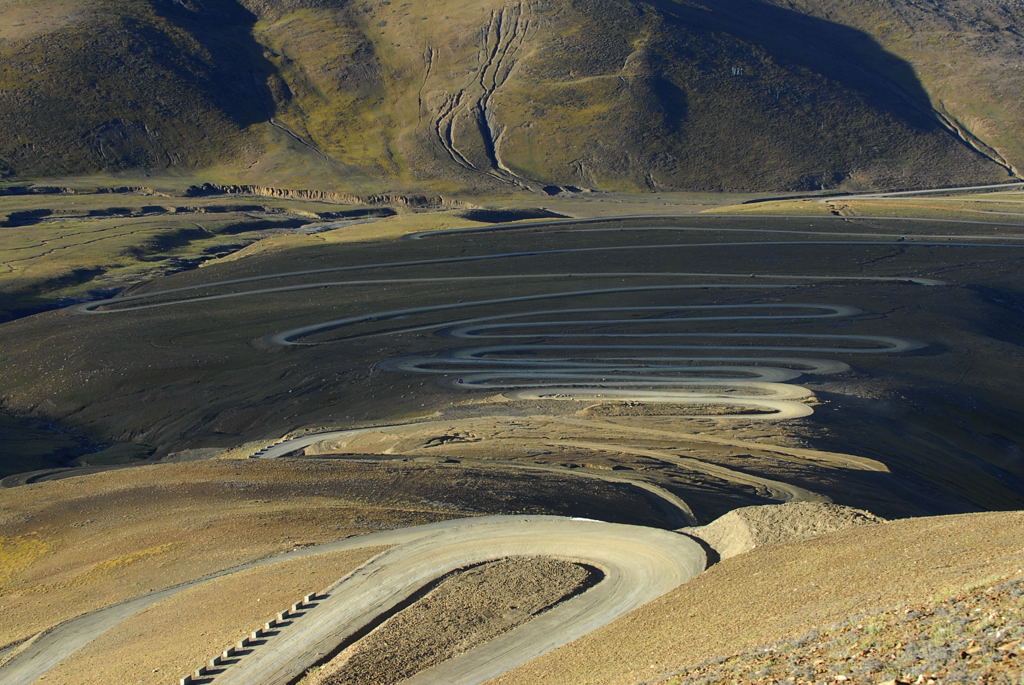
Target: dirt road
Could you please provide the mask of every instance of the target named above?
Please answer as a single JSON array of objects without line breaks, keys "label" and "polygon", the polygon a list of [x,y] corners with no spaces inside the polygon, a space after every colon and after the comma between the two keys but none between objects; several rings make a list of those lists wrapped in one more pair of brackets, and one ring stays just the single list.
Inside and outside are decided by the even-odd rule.
[{"label": "dirt road", "polygon": [[[863,335],[847,326],[842,335],[821,333],[811,327],[839,319],[856,322],[861,310],[843,303],[781,301],[784,295],[813,284],[875,283],[926,289],[942,282],[919,277],[820,274],[675,272],[561,272],[561,261],[548,273],[516,273],[516,259],[594,255],[612,263],[618,254],[698,248],[797,248],[873,246],[912,248],[1024,248],[1024,235],[993,236],[929,235],[675,226],[577,227],[572,232],[649,231],[703,232],[728,237],[726,242],[625,244],[463,255],[266,274],[93,302],[77,307],[81,314],[112,316],[159,307],[199,307],[214,301],[328,288],[373,285],[414,287],[439,283],[470,288],[479,283],[508,283],[508,290],[487,297],[357,313],[274,333],[260,344],[281,347],[332,344],[324,334],[353,338],[428,332],[467,346],[379,361],[392,372],[442,375],[462,389],[489,391],[510,400],[572,400],[677,404],[715,410],[694,414],[710,421],[776,421],[812,414],[811,391],[796,383],[803,375],[840,373],[850,368],[836,356],[905,353],[921,344],[889,335]],[[694,541],[667,531],[551,517],[489,517],[377,534],[300,551],[300,556],[365,546],[397,545],[338,582],[316,609],[296,618],[217,676],[215,683],[286,683],[434,579],[466,565],[510,555],[547,555],[596,566],[607,576],[598,586],[500,638],[417,676],[412,682],[480,682],[576,638],[675,587],[704,569],[704,552]],[[0,670],[0,682],[30,683],[90,639],[156,601],[206,578],[68,621],[27,646]],[[565,416],[564,422],[594,429],[595,438],[562,443],[590,451],[617,450],[758,489],[779,500],[822,500],[812,491],[681,455],[675,450],[600,440],[600,422]],[[763,450],[855,469],[882,470],[879,464],[857,457],[710,436],[661,431],[661,436]],[[409,267],[509,263],[508,274],[379,278],[379,271]],[[333,437],[352,436],[359,430],[299,437],[264,449],[252,456],[273,459]],[[775,303],[696,304],[683,298],[688,293],[733,294],[745,291]],[[319,281],[267,287],[269,280],[367,271],[376,278]],[[735,233],[791,234],[775,240],[727,241]],[[217,293],[217,287],[249,284],[252,290]],[[518,224],[466,230],[472,232],[525,228]],[[585,279],[597,282],[563,287],[557,281]],[[540,282],[533,290],[515,290],[525,282]],[[611,430],[626,431],[628,427],[603,421]],[[255,566],[295,558],[286,554]],[[455,232],[411,236],[422,239]]]},{"label": "dirt road", "polygon": [[[779,421],[812,415],[811,391],[791,382],[808,373],[834,373],[845,366],[833,356],[902,353],[921,347],[920,343],[892,336],[830,335],[808,331],[806,323],[859,316],[859,309],[842,303],[779,303],[773,304],[574,307],[571,302],[635,294],[641,302],[651,297],[707,291],[764,293],[766,297],[817,283],[870,282],[925,287],[942,284],[938,280],[915,277],[839,276],[832,274],[649,272],[512,273],[499,275],[455,276],[326,281],[193,296],[190,291],[320,274],[555,256],[571,257],[622,252],[754,247],[897,246],[902,250],[913,248],[1024,247],[1024,236],[922,235],[723,227],[653,226],[610,228],[585,226],[572,228],[573,233],[657,231],[806,235],[806,240],[766,240],[571,247],[387,262],[262,275],[89,303],[78,308],[81,313],[112,315],[156,307],[197,306],[213,301],[335,287],[479,283],[496,282],[559,281],[576,277],[611,282],[616,286],[562,289],[367,312],[292,328],[262,338],[261,345],[288,346],[325,344],[321,336],[332,332],[348,338],[426,332],[458,339],[499,339],[513,344],[447,350],[443,353],[380,361],[384,367],[412,373],[447,374],[464,389],[488,389],[503,392],[508,399],[667,403],[697,408],[680,418],[708,417],[716,421]],[[750,331],[720,332],[706,326],[725,323],[778,324],[772,332]],[[397,321],[416,316],[435,320],[367,332],[365,324]],[[460,318],[451,315],[474,308],[498,310],[503,314]],[[476,232],[524,228],[518,224],[471,229]],[[416,234],[417,238],[452,236],[451,232]],[[565,301],[568,307],[523,307]],[[558,229],[556,221],[526,225]],[[815,358],[793,360],[794,355],[813,354]]]},{"label": "dirt road", "polygon": [[706,561],[702,548],[695,541],[680,534],[655,529],[574,519],[535,517],[489,517],[485,520],[472,520],[432,533],[380,555],[331,588],[316,610],[302,616],[214,679],[216,685],[287,684],[376,618],[385,615],[429,581],[460,568],[501,557],[543,555],[595,566],[606,575],[598,585],[495,640],[422,673],[409,682],[479,683],[581,636],[650,601],[703,571]]},{"label": "dirt road", "polygon": [[702,548],[687,536],[658,529],[548,516],[492,516],[450,521],[361,536],[309,548],[240,566],[185,584],[158,591],[64,622],[25,645],[0,670],[0,681],[7,685],[28,685],[89,642],[147,606],[193,586],[245,570],[298,558],[364,547],[395,545],[334,585],[320,605],[217,676],[215,683],[287,683],[368,623],[386,613],[435,578],[465,566],[508,556],[550,556],[592,565],[605,573],[605,579],[593,588],[511,632],[440,667],[454,678],[443,682],[479,682],[581,636],[672,589],[701,572],[707,562]]}]

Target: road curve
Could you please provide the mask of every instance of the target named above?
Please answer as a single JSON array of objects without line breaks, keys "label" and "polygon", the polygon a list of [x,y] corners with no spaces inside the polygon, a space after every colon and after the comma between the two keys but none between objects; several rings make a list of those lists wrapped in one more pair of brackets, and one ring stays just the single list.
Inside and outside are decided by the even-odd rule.
[{"label": "road curve", "polygon": [[[580,478],[624,485],[641,490],[674,528],[698,524],[698,520],[693,510],[683,499],[666,489],[642,479],[602,472],[596,472],[551,465],[525,464],[514,462],[489,460],[481,463],[489,467],[536,473],[541,472],[552,473],[563,477]],[[424,422],[409,422],[411,423],[380,425],[362,428],[323,432],[292,438],[285,438],[264,447],[248,457],[254,459],[272,459],[283,458],[317,443],[328,442],[338,445],[343,445],[362,434],[390,428],[414,428],[428,424]],[[472,461],[463,459],[459,462],[466,465]]]},{"label": "road curve", "polygon": [[456,525],[458,521],[447,521],[412,528],[374,533],[301,549],[233,567],[187,582],[149,593],[69,619],[42,632],[29,641],[10,650],[12,657],[0,667],[0,682],[4,685],[30,685],[51,669],[97,637],[148,606],[195,586],[243,571],[304,557],[369,547],[401,544],[436,529]]},{"label": "road curve", "polygon": [[[294,559],[361,548],[396,545],[395,549],[359,568],[357,579],[339,581],[340,594],[353,602],[343,610],[370,619],[384,597],[403,599],[444,571],[433,571],[446,563],[455,568],[508,555],[548,555],[575,560],[602,568],[611,584],[603,583],[565,605],[573,607],[551,615],[536,632],[525,630],[521,639],[531,644],[561,645],[601,625],[675,587],[703,570],[706,558],[701,547],[685,536],[657,529],[547,516],[487,516],[470,519],[458,519],[397,530],[373,533],[297,550],[230,568],[199,579],[153,592],[68,620],[41,633],[31,641],[10,651],[14,654],[0,669],[0,681],[6,685],[29,685],[91,641],[148,606],[190,588],[249,569],[267,566]],[[552,624],[558,617],[572,622],[558,638],[543,632],[563,629]],[[355,599],[357,585],[369,589],[366,599]],[[257,683],[286,681],[250,679],[225,682]],[[506,668],[514,667],[514,658],[505,657]],[[233,669],[216,679],[219,683],[233,673]],[[292,655],[288,663],[294,666],[300,658]],[[525,655],[525,648],[515,653]]]},{"label": "road curve", "polygon": [[542,555],[595,566],[605,575],[601,583],[502,636],[413,678],[411,682],[463,684],[483,682],[590,632],[669,591],[703,571],[707,561],[701,545],[681,534],[650,528],[545,516],[511,516],[467,521],[455,528],[436,532],[383,553],[328,589],[319,606],[216,677],[215,685],[286,685],[376,618],[387,613],[435,578],[471,565],[510,556]]},{"label": "road curve", "polygon": [[[68,621],[40,636],[0,668],[0,682],[18,685],[30,683],[90,640],[146,606],[186,588],[245,569],[303,556],[368,546],[399,544],[340,581],[319,607],[217,677],[216,683],[286,683],[354,632],[433,579],[453,569],[507,555],[547,555],[591,564],[606,573],[604,582],[503,637],[413,678],[412,682],[478,683],[605,624],[686,581],[705,567],[704,551],[689,538],[661,530],[547,517],[486,517],[370,535],[311,548],[234,568],[197,581],[147,595]],[[808,414],[807,389],[787,383],[805,373],[833,373],[846,367],[839,361],[800,358],[798,353],[835,354],[895,353],[914,349],[918,344],[889,336],[653,331],[598,333],[563,331],[558,335],[542,327],[554,321],[511,322],[507,319],[550,314],[550,309],[463,320],[445,319],[428,324],[356,335],[386,335],[423,330],[454,338],[520,338],[524,328],[535,327],[531,336],[567,338],[566,344],[511,344],[477,347],[393,361],[396,369],[421,373],[461,374],[464,386],[505,390],[513,396],[550,398],[563,393],[577,398],[682,402],[687,391],[695,402],[715,401],[768,410],[778,419]],[[608,294],[715,288],[783,290],[816,281],[870,281],[930,287],[940,282],[912,277],[850,277],[823,275],[668,273],[599,274],[595,273],[347,280],[195,296],[197,290],[313,274],[634,250],[682,250],[694,248],[854,246],[923,247],[1024,247],[1024,236],[975,237],[683,227],[638,227],[582,230],[783,233],[810,236],[808,240],[753,241],[570,248],[449,257],[261,275],[87,303],[76,308],[81,314],[110,315],[139,310],[326,287],[556,277],[662,279],[668,282],[614,288],[584,289],[362,314],[279,333],[266,341],[276,345],[318,344],[303,338],[361,323],[450,310],[465,306],[517,303]],[[706,306],[707,316],[693,316],[701,306],[687,303],[664,309],[674,327],[702,321],[832,318],[857,315],[851,306],[811,303],[741,307],[747,314]],[[583,326],[670,325],[650,318],[627,318],[615,307],[581,307],[558,311],[586,315],[574,323]],[[706,344],[603,345],[598,341],[576,344],[575,338],[697,338],[719,340]],[[316,434],[267,448],[256,456],[277,457],[326,438]],[[762,479],[748,484],[766,487],[780,499],[815,497],[813,493]],[[708,466],[669,453],[648,451],[649,456],[708,471]],[[716,279],[700,284],[672,282],[676,277]],[[715,476],[750,477],[719,469]],[[608,448],[593,442],[588,449]],[[698,349],[716,356],[695,355]],[[593,318],[605,312],[613,318]]]}]

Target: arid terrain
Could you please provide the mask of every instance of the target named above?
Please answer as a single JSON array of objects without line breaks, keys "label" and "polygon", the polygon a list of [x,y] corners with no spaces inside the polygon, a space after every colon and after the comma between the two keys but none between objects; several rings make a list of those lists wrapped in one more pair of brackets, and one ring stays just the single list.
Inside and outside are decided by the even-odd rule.
[{"label": "arid terrain", "polygon": [[1022,8],[1015,2],[871,0],[440,0],[400,2],[353,0],[2,0],[0,9],[0,179],[101,175],[165,176],[288,187],[338,187],[357,192],[510,193],[527,189],[540,193],[788,190],[910,188],[1000,181],[1018,173],[1021,163]]},{"label": "arid terrain", "polygon": [[[1018,582],[1024,557],[1019,513],[973,513],[1024,509],[1019,402],[1012,384],[1022,331],[1017,271],[1024,254],[1024,194],[1012,186],[984,192],[762,200],[753,196],[613,196],[526,203],[521,199],[390,212],[359,198],[269,200],[253,195],[213,195],[174,213],[189,221],[293,221],[296,226],[264,226],[221,255],[196,236],[148,261],[123,245],[149,244],[177,228],[123,211],[124,231],[112,232],[87,213],[108,206],[94,190],[13,196],[9,216],[48,204],[65,225],[45,217],[12,231],[50,230],[68,261],[37,282],[31,317],[13,312],[0,331],[5,408],[19,436],[5,455],[1,585],[6,611],[0,678],[12,683],[191,682],[482,682],[774,682],[772,678],[846,678],[851,682],[982,677],[1010,683],[1020,654]],[[65,283],[58,271],[107,263],[102,275]],[[175,259],[175,248],[202,255],[202,269]],[[103,236],[85,249],[66,227]],[[145,191],[129,190],[120,204],[151,202]],[[161,203],[184,206],[168,188]]]},{"label": "arid terrain", "polygon": [[695,684],[1024,685],[1024,285],[1024,0],[0,0],[0,612],[0,685],[260,685]]}]

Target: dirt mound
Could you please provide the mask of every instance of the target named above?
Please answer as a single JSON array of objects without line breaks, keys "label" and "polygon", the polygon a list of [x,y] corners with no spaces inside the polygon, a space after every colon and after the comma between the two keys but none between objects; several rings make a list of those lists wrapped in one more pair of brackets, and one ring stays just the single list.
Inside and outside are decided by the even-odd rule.
[{"label": "dirt mound", "polygon": [[[912,613],[984,587],[1020,578],[1024,565],[1024,512],[1004,512],[894,520],[868,526],[857,525],[809,540],[771,545],[723,561],[688,583],[606,627],[494,680],[495,684],[530,683],[618,683],[659,682],[693,668],[788,640],[799,640],[814,631],[862,615],[882,613],[901,622],[909,637],[920,617]],[[955,617],[950,622],[961,635],[983,647],[989,644],[982,609],[982,620],[961,625]],[[872,685],[893,677],[881,666]],[[863,632],[869,637],[879,624],[860,622]],[[789,663],[790,651],[776,652],[780,664]],[[744,677],[724,682],[762,682]],[[1006,607],[1019,600],[1007,595]],[[922,656],[927,656],[927,645],[921,642]],[[942,679],[941,683],[966,682]]]},{"label": "dirt mound", "polygon": [[599,578],[599,572],[574,563],[541,557],[504,559],[453,573],[438,584],[419,601],[384,623],[366,638],[347,650],[303,681],[303,685],[358,685],[362,683],[394,683],[466,651],[522,624],[567,598],[583,590]]},{"label": "dirt mound", "polygon": [[809,502],[800,502],[778,505],[746,507],[731,511],[708,525],[683,529],[683,532],[706,542],[723,560],[768,544],[805,540],[856,525],[874,524],[885,520],[867,511],[833,504]]}]

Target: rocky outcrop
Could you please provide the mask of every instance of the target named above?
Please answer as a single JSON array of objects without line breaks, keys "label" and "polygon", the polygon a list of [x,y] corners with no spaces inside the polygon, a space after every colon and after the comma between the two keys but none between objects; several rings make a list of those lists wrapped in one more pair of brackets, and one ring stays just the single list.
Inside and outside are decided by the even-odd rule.
[{"label": "rocky outcrop", "polygon": [[189,187],[185,194],[189,197],[200,197],[216,195],[238,195],[324,202],[342,204],[402,207],[413,209],[458,209],[471,208],[472,205],[438,195],[371,194],[365,195],[315,189],[290,189],[259,185],[228,185],[206,183]]}]

